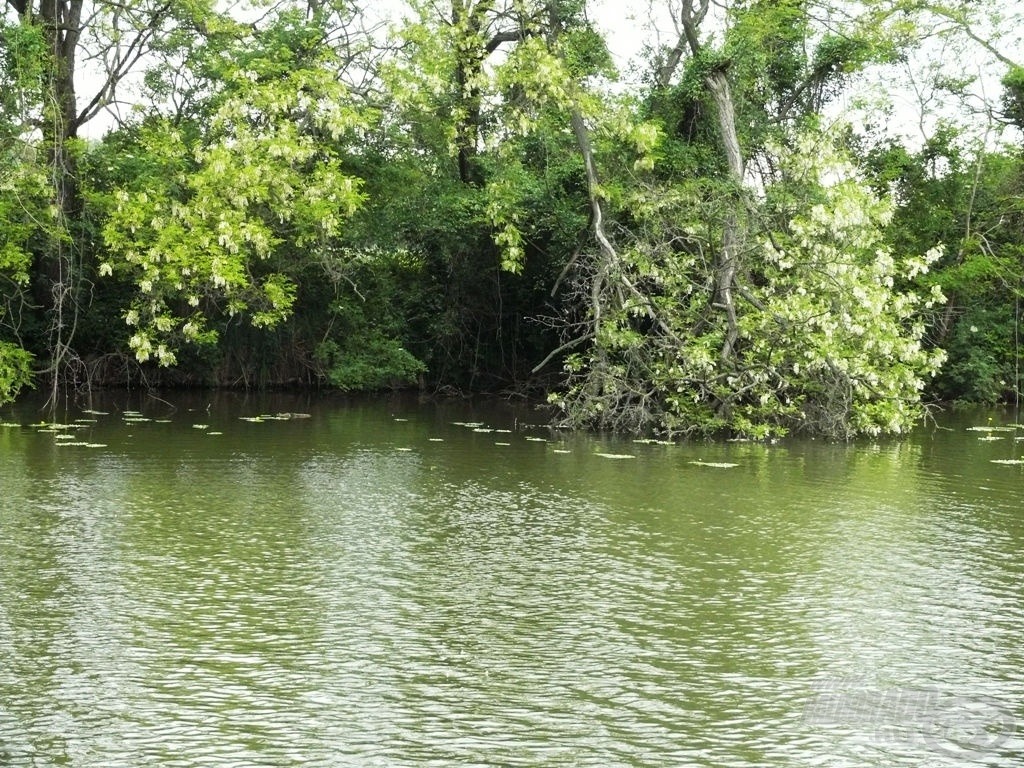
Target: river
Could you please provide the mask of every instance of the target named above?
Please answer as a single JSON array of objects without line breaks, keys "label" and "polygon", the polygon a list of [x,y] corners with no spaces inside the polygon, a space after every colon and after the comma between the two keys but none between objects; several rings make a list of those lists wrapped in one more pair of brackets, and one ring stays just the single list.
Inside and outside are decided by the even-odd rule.
[{"label": "river", "polygon": [[549,431],[531,409],[500,404],[422,403],[406,398],[365,399],[109,393],[50,419],[29,399],[0,413],[0,766],[138,767],[143,766],[595,766],[711,767],[1024,766],[1024,464],[1024,430],[1005,412],[945,413],[904,441],[657,444]]}]

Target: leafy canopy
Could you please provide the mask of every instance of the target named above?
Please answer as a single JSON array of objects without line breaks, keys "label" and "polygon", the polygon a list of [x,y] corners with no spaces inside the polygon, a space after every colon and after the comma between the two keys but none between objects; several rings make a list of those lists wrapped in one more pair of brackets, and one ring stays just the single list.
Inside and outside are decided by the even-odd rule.
[{"label": "leafy canopy", "polygon": [[208,99],[208,113],[200,123],[179,124],[168,118],[153,118],[140,129],[140,144],[150,170],[115,192],[115,204],[102,233],[110,256],[100,267],[101,274],[117,274],[134,282],[138,292],[124,318],[133,331],[129,344],[140,362],[154,357],[162,365],[173,365],[178,344],[212,342],[217,337],[209,316],[246,317],[255,327],[272,326],[289,316],[297,288],[288,273],[288,259],[298,250],[309,256],[330,247],[346,219],[363,203],[359,180],[345,172],[341,140],[364,126],[367,119],[332,73],[337,63],[330,48],[311,47],[309,31],[296,16],[286,14],[264,33],[237,39],[229,49],[212,52],[223,89]]}]

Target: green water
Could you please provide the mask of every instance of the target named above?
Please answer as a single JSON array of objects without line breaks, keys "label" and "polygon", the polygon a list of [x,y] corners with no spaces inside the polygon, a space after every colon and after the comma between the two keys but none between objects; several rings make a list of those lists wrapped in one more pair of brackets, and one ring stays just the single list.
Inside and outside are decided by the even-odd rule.
[{"label": "green water", "polygon": [[[42,417],[32,402],[0,411],[0,438],[0,766],[142,766],[1024,766],[1024,466],[992,463],[1024,454],[1024,432],[972,433],[970,425],[1014,421],[1007,413],[949,417],[905,442],[838,446],[816,443],[655,445],[552,433],[528,409],[392,400],[365,401],[170,397],[171,402],[115,393],[91,404],[107,414],[61,413],[71,439],[29,425]],[[310,417],[246,422],[243,418],[285,411]],[[151,421],[124,419],[126,409]]]}]

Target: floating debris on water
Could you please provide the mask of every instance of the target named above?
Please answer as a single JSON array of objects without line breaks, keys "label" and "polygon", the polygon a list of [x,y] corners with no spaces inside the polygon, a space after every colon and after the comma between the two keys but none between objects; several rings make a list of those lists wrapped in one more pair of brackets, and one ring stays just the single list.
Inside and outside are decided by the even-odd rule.
[{"label": "floating debris on water", "polygon": [[541,442],[545,443],[548,442],[547,439],[540,437],[527,436],[524,440],[535,442]]},{"label": "floating debris on water", "polygon": [[556,454],[570,454],[571,452],[570,450],[562,449],[553,449],[552,452]]},{"label": "floating debris on water", "polygon": [[[243,420],[250,421],[286,421],[298,419],[306,419],[311,418],[311,414],[306,413],[286,412],[280,412],[275,414],[268,414],[270,413],[261,414],[255,417],[239,417]],[[407,419],[397,419],[396,417],[395,421],[407,421]]]},{"label": "floating debris on water", "polygon": [[496,431],[491,428],[478,427],[473,429],[474,432],[479,433],[490,433]]},{"label": "floating debris on water", "polygon": [[207,424],[193,424],[192,427],[194,429],[205,430],[209,429],[209,425]]},{"label": "floating debris on water", "polygon": [[395,449],[396,451],[405,452],[409,452],[413,451],[413,449],[409,447],[399,447]]},{"label": "floating debris on water", "polygon": [[223,435],[223,432],[219,431],[210,431],[206,433],[210,436],[218,436]]},{"label": "floating debris on water", "polygon": [[85,425],[77,424],[42,424],[40,425],[35,425],[38,433],[53,434],[61,433],[67,430],[82,429]]},{"label": "floating debris on water", "polygon": [[496,447],[497,446],[510,446],[511,444],[507,442],[495,442]]},{"label": "floating debris on water", "polygon": [[732,468],[740,466],[736,463],[724,462],[708,462],[695,460],[688,463],[699,466],[715,468]]},{"label": "floating debris on water", "polygon": [[444,438],[428,438],[429,443],[430,442],[444,442]]},{"label": "floating debris on water", "polygon": [[410,421],[406,418],[399,418],[395,417],[397,418],[393,418],[393,421],[398,422],[406,422]]},{"label": "floating debris on water", "polygon": [[618,454],[598,452],[594,455],[604,458],[611,459],[634,459],[637,457],[635,455],[625,454]]}]

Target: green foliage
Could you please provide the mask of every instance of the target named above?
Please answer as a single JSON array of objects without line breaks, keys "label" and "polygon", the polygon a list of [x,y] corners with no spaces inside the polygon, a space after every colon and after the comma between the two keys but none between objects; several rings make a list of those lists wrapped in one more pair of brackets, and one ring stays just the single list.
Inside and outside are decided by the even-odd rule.
[{"label": "green foliage", "polygon": [[784,98],[798,87],[805,70],[805,42],[811,33],[810,20],[804,0],[760,0],[747,4],[743,4],[733,11],[733,22],[729,28],[725,54],[735,63],[734,73],[744,90],[758,93],[760,103],[768,103],[775,99]]},{"label": "green foliage", "polygon": [[[359,166],[370,200],[353,224],[360,243],[393,244],[422,255],[426,267],[412,290],[421,300],[410,317],[405,347],[429,365],[432,382],[446,387],[475,388],[518,386],[528,370],[558,342],[549,325],[536,320],[548,310],[550,288],[578,245],[587,222],[586,189],[582,164],[568,125],[567,104],[583,99],[588,117],[601,109],[576,87],[576,81],[609,74],[606,48],[579,14],[581,3],[521,3],[500,12],[492,2],[459,3],[454,21],[439,16],[436,4],[418,3],[421,14],[416,23],[403,29],[403,52],[383,70],[393,103],[385,108],[385,120],[373,142],[375,163]],[[556,44],[550,39],[551,15],[559,17],[566,30]],[[499,33],[503,41],[498,52],[486,50]]]},{"label": "green foliage", "polygon": [[245,316],[256,327],[274,326],[290,314],[297,290],[289,274],[291,254],[298,250],[312,258],[340,233],[343,221],[362,204],[359,181],[346,173],[335,143],[363,126],[366,117],[350,105],[347,92],[331,75],[332,55],[322,48],[315,57],[307,49],[311,37],[299,35],[293,19],[286,17],[261,38],[239,40],[235,48],[220,53],[217,67],[225,89],[213,97],[202,129],[156,118],[140,130],[139,141],[151,173],[136,177],[115,193],[116,204],[102,233],[111,258],[100,266],[100,274],[118,274],[133,281],[139,293],[124,317],[133,330],[129,345],[141,362],[154,357],[162,366],[176,363],[175,348],[183,343],[209,343],[217,338],[209,320],[212,315]]},{"label": "green foliage", "polygon": [[559,53],[569,73],[574,77],[580,79],[598,75],[610,78],[615,76],[614,65],[605,41],[590,24],[578,26],[569,30],[559,38]]},{"label": "green foliage", "polygon": [[1003,105],[1007,118],[1024,130],[1024,67],[1016,66],[1011,68],[1003,77],[1002,84],[1004,88],[1003,99]]},{"label": "green foliage", "polygon": [[380,332],[374,332],[367,336],[362,336],[355,343],[342,345],[332,340],[325,341],[317,349],[317,359],[327,368],[327,380],[334,386],[342,390],[376,390],[407,385],[415,382],[416,378],[426,370],[424,365],[400,345],[397,340],[384,337]]},{"label": "green foliage", "polygon": [[373,390],[410,385],[426,370],[426,365],[405,348],[411,330],[409,313],[412,306],[424,300],[416,292],[416,286],[422,282],[424,265],[421,259],[404,250],[368,249],[343,255],[338,261],[340,269],[329,311],[330,325],[326,336],[316,347],[314,357],[330,385],[345,390]]},{"label": "green foliage", "polygon": [[42,27],[25,19],[13,25],[0,18],[0,144],[12,134],[17,135],[25,130],[26,117],[34,113],[43,90],[48,56]]},{"label": "green foliage", "polygon": [[1015,389],[1014,376],[1019,360],[1020,351],[1015,342],[1020,332],[1020,309],[1011,303],[1001,304],[995,306],[979,305],[968,307],[958,317],[945,341],[949,356],[936,389],[939,395],[947,399],[971,402],[994,403],[1008,397],[1012,399]]},{"label": "green foliage", "polygon": [[8,342],[0,341],[0,405],[14,399],[21,389],[30,385],[32,378],[32,357],[30,353],[18,346]]},{"label": "green foliage", "polygon": [[13,165],[0,169],[0,230],[5,234],[0,244],[0,279],[6,280],[8,287],[14,290],[28,282],[32,256],[29,244],[38,231],[38,222],[48,216],[45,194],[45,175],[35,164],[30,150],[22,148],[28,156],[20,156],[14,151],[7,153],[6,159]]},{"label": "green foliage", "polygon": [[[30,383],[32,356],[25,346],[40,347],[31,332],[34,319],[31,309],[34,302],[30,293],[34,262],[41,240],[52,233],[58,239],[64,232],[51,204],[48,171],[42,164],[39,151],[27,138],[21,119],[24,115],[23,92],[17,90],[17,77],[26,78],[22,68],[6,71],[11,80],[0,88],[0,403],[12,399],[20,389]],[[1,27],[0,45],[16,47],[6,49],[7,56],[25,56],[24,44],[36,39],[32,29],[24,27]],[[0,68],[0,80],[4,79],[4,71]]]},{"label": "green foliage", "polygon": [[725,354],[726,320],[715,302],[716,268],[712,259],[735,190],[704,184],[652,189],[631,201],[636,231],[644,233],[621,256],[620,265],[632,294],[619,303],[612,293],[600,308],[602,320],[590,351],[576,354],[566,363],[571,387],[554,397],[569,424],[631,430],[646,429],[671,434],[712,434],[724,431],[757,439],[802,429],[839,438],[905,431],[919,418],[921,392],[944,356],[924,348],[920,312],[943,300],[937,287],[924,295],[900,286],[928,269],[940,252],[899,259],[885,245],[884,234],[892,209],[857,179],[854,169],[836,150],[834,137],[805,133],[772,155],[783,179],[767,191],[768,219],[786,222],[781,228],[755,235],[746,245],[746,273],[737,291],[738,336],[730,354]]},{"label": "green foliage", "polygon": [[[206,0],[178,0],[170,5],[101,7],[83,38],[85,47],[118,31],[139,30],[157,65],[143,78],[146,98],[127,125],[88,147],[38,131],[49,64],[44,30],[30,23],[0,23],[0,337],[11,392],[25,382],[26,348],[42,359],[50,342],[45,311],[58,284],[75,319],[77,351],[95,373],[106,359],[132,355],[150,382],[325,383],[348,390],[420,384],[480,389],[552,387],[569,425],[685,434],[729,433],[762,439],[801,428],[838,437],[904,430],[920,412],[922,392],[990,400],[1013,393],[1022,273],[1021,157],[1009,152],[978,152],[944,124],[915,152],[895,142],[871,147],[851,132],[820,134],[823,111],[867,65],[899,60],[924,6],[862,4],[857,13],[795,0],[749,0],[700,23],[670,83],[645,93],[617,81],[607,44],[588,20],[584,0],[409,2],[414,17],[385,48],[358,30],[358,10],[345,4],[277,5],[253,22],[215,11]],[[1004,78],[1006,116],[1020,122],[1024,76],[1012,66]],[[975,17],[970,8],[930,9],[958,29]],[[858,148],[865,180],[836,147]],[[60,188],[57,146],[74,154]],[[82,205],[65,205],[57,193],[72,186]],[[952,354],[946,370],[933,380],[942,347]],[[57,274],[73,264],[74,286]],[[181,374],[154,370],[177,362]]]},{"label": "green foliage", "polygon": [[847,35],[827,34],[818,42],[811,60],[811,70],[818,79],[824,81],[839,75],[853,73],[867,65],[887,58],[890,54],[875,47],[866,39]]},{"label": "green foliage", "polygon": [[30,242],[53,216],[48,209],[48,180],[39,151],[29,140],[31,127],[29,121],[42,88],[47,56],[42,30],[36,25],[26,22],[9,24],[0,19],[0,281],[0,297],[8,298],[28,281],[32,257]]},{"label": "green foliage", "polygon": [[853,77],[872,64],[890,63],[898,59],[905,44],[899,25],[885,12],[867,3],[850,17],[838,14],[834,9],[798,0],[757,0],[732,6],[720,56],[727,60],[729,78],[736,104],[741,141],[749,156],[756,156],[765,144],[783,140],[787,130],[815,122],[826,107],[847,88]]},{"label": "green foliage", "polygon": [[937,286],[924,295],[901,286],[926,272],[941,257],[941,248],[933,248],[923,255],[896,256],[885,243],[885,227],[892,217],[892,207],[856,178],[856,171],[819,137],[802,137],[796,154],[779,159],[785,172],[806,187],[808,181],[818,188],[817,200],[806,200],[804,210],[793,216],[785,232],[763,242],[765,251],[763,300],[767,311],[747,315],[755,324],[742,335],[752,339],[750,354],[790,372],[790,381],[776,392],[786,391],[785,398],[799,403],[801,421],[824,425],[823,431],[836,435],[898,433],[910,427],[919,415],[920,394],[945,357],[944,352],[926,349],[922,342],[925,330],[920,313],[945,300]]},{"label": "green foliage", "polygon": [[929,340],[947,350],[950,358],[930,389],[935,396],[948,400],[996,401],[1019,390],[1019,302],[1024,286],[1024,256],[1019,235],[1024,216],[1020,193],[1024,186],[1024,165],[1019,152],[993,152],[965,145],[960,132],[944,125],[916,154],[894,145],[877,147],[867,157],[876,188],[892,189],[899,204],[889,229],[889,238],[897,251],[910,252],[929,242],[946,242],[947,249],[931,274],[917,280],[926,289],[935,284],[949,297],[949,304],[929,317]]}]

